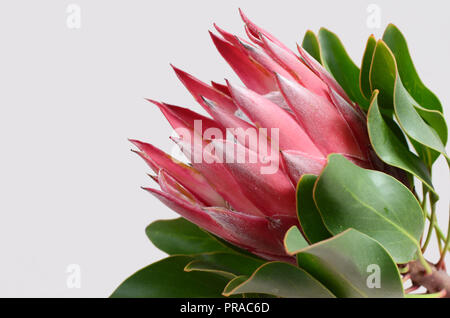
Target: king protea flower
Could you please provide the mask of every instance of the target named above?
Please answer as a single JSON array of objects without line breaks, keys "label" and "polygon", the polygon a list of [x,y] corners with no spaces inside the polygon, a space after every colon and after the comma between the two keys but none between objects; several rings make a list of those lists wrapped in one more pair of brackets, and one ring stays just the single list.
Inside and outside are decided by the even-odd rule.
[{"label": "king protea flower", "polygon": [[[267,259],[289,260],[282,243],[285,233],[293,224],[299,226],[296,211],[296,184],[303,174],[319,174],[327,161],[327,156],[332,153],[341,154],[359,166],[370,169],[387,170],[372,150],[367,132],[365,115],[327,71],[302,48],[298,46],[299,56],[269,33],[257,26],[241,13],[249,41],[231,34],[216,26],[217,34],[211,33],[212,40],[220,53],[242,81],[245,87],[230,82],[206,84],[177,68],[173,67],[179,79],[211,117],[206,117],[184,108],[154,101],[175,130],[183,132],[179,138],[173,138],[192,164],[184,164],[150,144],[131,140],[139,149],[139,154],[156,174],[153,178],[160,186],[160,190],[145,188],[169,207],[191,222],[233,244]],[[226,151],[225,160],[222,154],[228,149],[244,155],[245,159],[237,163],[229,159],[231,151]],[[248,132],[252,129],[260,131],[253,143]],[[224,138],[230,130],[233,138]],[[213,135],[205,133],[208,129],[215,131]],[[262,160],[248,160],[256,157]]]}]

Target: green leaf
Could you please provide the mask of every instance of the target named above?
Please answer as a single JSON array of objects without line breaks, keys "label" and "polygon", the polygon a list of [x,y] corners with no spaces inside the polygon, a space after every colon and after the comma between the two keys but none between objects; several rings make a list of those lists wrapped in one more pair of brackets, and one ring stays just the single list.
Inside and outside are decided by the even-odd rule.
[{"label": "green leaf", "polygon": [[440,137],[434,129],[427,124],[419,114],[413,104],[411,98],[398,77],[395,84],[394,97],[394,108],[396,117],[403,131],[411,138],[417,142],[431,149],[441,153],[446,156],[445,148]]},{"label": "green leaf", "polygon": [[360,71],[359,69],[350,58],[340,40],[335,34],[324,28],[321,28],[319,32],[319,39],[323,60],[326,67],[348,95],[351,100],[359,104],[362,108],[367,109],[369,104],[369,102],[361,93],[359,82]]},{"label": "green leaf", "polygon": [[423,232],[424,222],[422,211],[419,203],[411,192],[401,183],[393,177],[378,171],[368,170],[358,167],[340,155],[334,154],[328,157],[328,163],[316,183],[314,194],[314,198],[325,225],[330,232],[335,235],[348,229],[353,228],[375,239],[387,249],[397,263],[405,263],[413,260],[416,253],[420,249],[419,240]]},{"label": "green leaf", "polygon": [[319,282],[309,274],[303,270],[291,264],[280,262],[270,262],[263,265],[254,272],[251,277],[240,276],[229,282],[223,293],[226,296],[248,293],[258,293],[271,295],[279,297],[296,298],[329,298],[335,296]]},{"label": "green leaf", "polygon": [[414,106],[415,109],[428,125],[432,127],[436,132],[444,145],[447,143],[448,137],[448,128],[444,117],[441,112],[433,110],[429,110],[419,106],[415,105]]},{"label": "green leaf", "polygon": [[349,229],[333,238],[320,242],[304,249],[297,255],[299,266],[307,271],[338,297],[348,298],[353,297],[404,297],[401,278],[396,265],[389,253],[376,241],[368,236],[353,229]]},{"label": "green leaf", "polygon": [[370,99],[372,94],[370,83],[370,69],[374,52],[376,45],[376,41],[375,36],[371,35],[368,40],[366,46],[363,57],[361,69],[360,74],[360,89],[362,93],[365,98]]},{"label": "green leaf", "polygon": [[264,263],[264,260],[260,260],[255,258],[233,253],[216,252],[212,253],[207,253],[198,255],[194,257],[194,260],[187,264],[184,271],[199,271],[215,273],[227,277],[231,279],[241,275],[250,275],[260,266]]},{"label": "green leaf", "polygon": [[226,252],[233,253],[233,252],[236,253],[244,255],[250,257],[260,260],[262,260],[262,258],[252,253],[251,252],[238,247],[228,242],[223,239],[208,232],[206,232],[220,243],[227,248]]},{"label": "green leaf", "polygon": [[302,47],[317,61],[321,64],[323,64],[322,62],[321,51],[319,41],[316,35],[312,31],[308,30],[305,34],[305,35],[302,42]]},{"label": "green leaf", "polygon": [[181,254],[195,254],[219,251],[229,252],[231,250],[207,232],[183,218],[176,218],[178,219],[166,220],[159,220],[152,223],[146,228],[146,234],[155,246],[170,255]]},{"label": "green leaf", "polygon": [[[399,141],[403,144],[405,148],[409,149],[408,139],[407,138],[400,127],[399,126],[395,121],[393,118],[383,116],[383,118],[390,129],[395,135]],[[381,112],[381,110],[379,104],[378,104],[380,112]],[[377,98],[378,100],[378,96],[379,96],[378,94]]]},{"label": "green leaf", "polygon": [[178,298],[221,297],[224,288],[229,280],[221,276],[210,273],[200,272],[193,272],[189,273],[184,271],[185,265],[192,260],[192,257],[186,256],[172,256],[152,264],[140,270],[124,281],[113,293],[110,297],[117,298],[161,298],[165,297]]},{"label": "green leaf", "polygon": [[302,235],[299,229],[294,225],[287,231],[285,235],[284,242],[285,249],[288,254],[293,255],[297,253],[297,251],[309,246],[308,242],[305,239]]},{"label": "green leaf", "polygon": [[387,45],[382,41],[378,41],[375,52],[370,74],[372,89],[380,89],[379,101],[380,111],[393,110],[401,128],[408,136],[422,160],[430,166],[438,156],[435,152],[441,153],[448,158],[445,152],[445,144],[447,140],[447,129],[444,118],[440,112],[436,111],[429,111],[417,103],[409,94],[405,88],[398,74],[397,66],[395,58]]},{"label": "green leaf", "polygon": [[[448,138],[448,130],[446,122],[443,116],[440,112],[433,110],[429,110],[419,106],[414,105],[415,109],[425,122],[435,130],[444,145],[446,145]],[[440,153],[436,151],[429,149],[413,141],[413,145],[418,153],[422,153],[421,157],[426,159],[426,163],[431,167],[435,160],[439,157]]]},{"label": "green leaf", "polygon": [[238,276],[231,280],[229,282],[226,286],[222,294],[228,297],[232,295],[235,295],[239,293],[237,293],[233,294],[234,289],[238,288],[239,286],[249,279],[249,276],[245,275],[240,275],[242,276]]},{"label": "green leaf", "polygon": [[332,236],[324,224],[321,216],[315,204],[313,197],[313,191],[314,185],[318,176],[305,174],[300,178],[297,188],[297,211],[300,224],[307,240],[313,244],[328,238]]},{"label": "green leaf", "polygon": [[434,93],[429,90],[423,83],[419,77],[412,61],[406,41],[399,29],[394,24],[389,24],[384,33],[383,40],[391,50],[396,60],[400,77],[404,86],[411,96],[423,107],[432,110],[436,110],[442,113],[442,106],[439,100]]},{"label": "green leaf", "polygon": [[[398,28],[391,23],[386,29],[382,39],[390,49],[396,61],[397,70],[402,84],[413,100],[412,102],[418,114],[424,119],[427,124],[435,130],[444,145],[446,144],[448,136],[448,131],[445,120],[442,114],[443,109],[441,103],[434,93],[429,90],[422,82],[413,64],[405,38]],[[434,162],[439,155],[439,150],[435,151],[425,149],[421,149],[415,145],[418,152],[423,153],[422,157],[428,159],[429,167]]]},{"label": "green leaf", "polygon": [[369,73],[371,92],[378,88],[379,92],[378,101],[380,110],[389,114],[393,114],[394,107],[393,100],[394,85],[397,73],[392,54],[386,46],[381,44],[383,41],[377,41]]},{"label": "green leaf", "polygon": [[373,95],[371,105],[368,112],[368,130],[370,139],[374,149],[378,156],[386,163],[404,170],[414,175],[422,181],[430,190],[434,192],[431,180],[431,177],[424,163],[403,144],[392,131],[386,123],[379,109],[378,103],[377,101],[378,91],[376,90]]}]

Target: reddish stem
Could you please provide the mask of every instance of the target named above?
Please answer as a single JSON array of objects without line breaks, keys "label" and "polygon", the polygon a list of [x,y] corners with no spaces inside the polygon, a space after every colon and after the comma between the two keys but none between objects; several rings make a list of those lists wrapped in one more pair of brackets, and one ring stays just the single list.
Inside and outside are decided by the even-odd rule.
[{"label": "reddish stem", "polygon": [[426,288],[428,293],[435,293],[442,292],[444,298],[450,298],[450,276],[443,270],[431,264],[432,272],[431,274],[427,274],[422,264],[418,261],[414,261],[409,263],[409,273],[413,286],[422,286]]}]

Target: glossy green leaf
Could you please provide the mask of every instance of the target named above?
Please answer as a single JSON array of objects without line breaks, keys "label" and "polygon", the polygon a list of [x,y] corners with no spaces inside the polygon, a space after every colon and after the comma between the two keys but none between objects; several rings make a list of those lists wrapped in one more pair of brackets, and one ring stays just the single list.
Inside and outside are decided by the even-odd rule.
[{"label": "glossy green leaf", "polygon": [[350,58],[340,40],[335,34],[324,28],[321,28],[319,32],[319,39],[322,55],[323,62],[326,67],[348,95],[350,99],[359,104],[362,108],[367,109],[369,104],[369,102],[362,94],[359,83],[360,70],[359,69]]},{"label": "glossy green leaf", "polygon": [[[425,122],[435,130],[444,145],[446,145],[448,138],[448,130],[447,125],[445,119],[441,113],[437,111],[433,110],[429,110],[419,106],[415,105],[415,109]],[[417,144],[418,143],[413,143],[415,148],[418,153],[423,153],[422,158],[426,158],[426,162],[428,163],[428,166],[431,166],[438,157],[439,157],[440,153]]]},{"label": "glossy green leaf", "polygon": [[246,275],[250,276],[256,269],[264,263],[264,260],[233,253],[216,252],[212,253],[207,253],[194,256],[194,260],[187,264],[184,271],[199,271],[215,273],[227,277],[231,279],[241,275]]},{"label": "glossy green leaf", "polygon": [[288,254],[292,255],[296,254],[297,251],[309,246],[308,242],[305,240],[297,226],[292,226],[286,233],[285,235],[284,242],[285,249]]},{"label": "glossy green leaf", "polygon": [[[378,41],[375,51],[370,74],[372,89],[379,89],[380,93],[378,101],[381,110],[394,110],[396,118],[400,126],[410,139],[422,160],[430,165],[438,156],[431,154],[433,151],[441,153],[446,156],[444,144],[447,138],[447,130],[444,119],[441,113],[437,111],[428,111],[416,103],[405,88],[398,74],[396,61],[394,56],[386,44],[382,41]],[[425,147],[429,149],[421,149]]]},{"label": "glossy green leaf", "polygon": [[300,224],[307,240],[313,244],[328,238],[332,236],[324,224],[321,216],[315,204],[313,197],[313,191],[314,185],[318,177],[314,175],[303,174],[297,186],[297,211]]},{"label": "glossy green leaf", "polygon": [[412,60],[409,51],[406,40],[398,28],[394,24],[389,24],[383,35],[383,40],[394,54],[397,64],[400,77],[404,86],[411,96],[417,101],[419,105],[425,108],[442,112],[442,106],[439,100],[434,93],[429,90],[423,83],[419,77]]},{"label": "glossy green leaf", "polygon": [[448,137],[448,128],[444,117],[441,112],[433,110],[429,110],[419,106],[414,105],[415,110],[417,111],[419,115],[423,118],[426,123],[434,129],[444,145],[447,143]]},{"label": "glossy green leaf", "polygon": [[371,105],[368,112],[368,131],[372,146],[379,157],[386,163],[404,170],[414,175],[422,181],[430,190],[434,192],[429,172],[421,159],[411,152],[403,144],[385,122],[379,108],[377,100],[378,92],[376,89],[373,95]]},{"label": "glossy green leaf", "polygon": [[387,249],[397,263],[405,263],[414,259],[419,247],[419,240],[423,232],[424,224],[422,211],[419,203],[411,192],[404,185],[394,178],[381,172],[360,168],[349,161],[341,155],[333,154],[328,157],[328,163],[317,181],[314,193],[314,198],[325,225],[332,234],[338,234],[348,229],[353,228],[377,240]]},{"label": "glossy green leaf", "polygon": [[440,112],[436,111],[429,111],[417,104],[404,87],[398,73],[395,58],[389,48],[382,40],[377,42],[371,68],[370,77],[372,89],[379,89],[380,93],[378,101],[381,111],[393,110],[402,130],[406,133],[421,159],[430,166],[438,156],[435,152],[441,153],[448,157],[445,153],[444,145],[447,140],[447,129],[444,118]]},{"label": "glossy green leaf", "polygon": [[370,69],[374,52],[376,45],[376,41],[375,36],[371,35],[368,40],[366,46],[363,57],[362,62],[360,73],[360,89],[362,93],[365,98],[370,99],[372,95],[372,92],[370,84]]},{"label": "glossy green leaf", "polygon": [[229,281],[229,282],[226,286],[222,294],[228,297],[232,295],[236,295],[239,293],[233,294],[234,289],[239,287],[242,284],[249,279],[250,276],[245,275],[241,275],[239,276],[238,276]]},{"label": "glossy green leaf", "polygon": [[186,256],[172,256],[152,264],[140,270],[124,281],[113,293],[110,297],[117,298],[161,298],[165,297],[176,298],[221,297],[224,288],[229,280],[224,277],[215,274],[203,272],[185,272],[184,268],[188,262],[192,261],[192,257]]},{"label": "glossy green leaf", "polygon": [[417,111],[408,93],[405,89],[400,79],[398,76],[395,83],[394,98],[394,108],[396,117],[403,131],[412,139],[424,146],[441,153],[446,157],[445,147],[438,133],[424,121],[420,114]]},{"label": "glossy green leaf", "polygon": [[436,160],[441,154],[442,153],[433,150],[419,143],[414,140],[410,139],[410,141],[414,148],[416,152],[422,160],[427,166],[431,168],[433,164]]},{"label": "glossy green leaf", "polygon": [[392,54],[386,46],[379,40],[376,45],[369,74],[371,91],[379,90],[378,102],[381,110],[392,114],[394,110],[393,97],[394,87],[396,76],[396,69]]},{"label": "glossy green leaf", "polygon": [[221,251],[229,252],[231,250],[211,235],[197,226],[183,218],[176,218],[178,219],[164,220],[159,220],[150,224],[146,229],[146,234],[155,246],[170,255],[181,254],[194,254]]},{"label": "glossy green leaf", "polygon": [[254,272],[251,277],[240,276],[229,282],[223,293],[225,296],[248,293],[258,293],[271,295],[279,297],[294,298],[329,298],[334,296],[331,292],[318,281],[305,271],[291,264],[280,262],[270,262],[263,265]]},{"label": "glossy green leaf", "polygon": [[[409,149],[408,139],[407,138],[402,130],[392,117],[387,117],[383,116],[383,118],[385,122],[390,129],[395,135],[399,141],[403,144],[405,148]],[[378,104],[380,112],[381,114],[381,110],[379,104]],[[378,95],[377,98],[378,100]]]},{"label": "glossy green leaf", "polygon": [[377,241],[362,233],[353,229],[350,229],[330,239],[318,243],[304,249],[297,255],[299,266],[312,275],[338,297],[384,297],[403,297],[403,285],[397,267],[391,256]]},{"label": "glossy green leaf", "polygon": [[317,61],[321,64],[323,64],[322,62],[321,51],[319,41],[317,37],[314,32],[313,32],[309,30],[305,33],[305,35],[302,42],[302,47]]}]

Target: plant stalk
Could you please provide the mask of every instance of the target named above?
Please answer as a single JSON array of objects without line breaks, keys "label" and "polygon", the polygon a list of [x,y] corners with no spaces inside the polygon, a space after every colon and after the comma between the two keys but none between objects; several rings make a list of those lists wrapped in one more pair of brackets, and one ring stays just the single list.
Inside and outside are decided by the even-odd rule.
[{"label": "plant stalk", "polygon": [[436,205],[433,203],[431,207],[431,215],[429,223],[430,223],[429,226],[427,234],[426,239],[422,247],[422,252],[423,254],[426,250],[432,236],[432,234],[436,221]]},{"label": "plant stalk", "polygon": [[[449,221],[447,235],[443,249],[441,253],[441,256],[439,262],[437,263],[437,267],[441,269],[445,268],[444,263],[445,257],[450,244],[450,214],[449,216]],[[449,208],[449,215],[450,213],[450,206]]]},{"label": "plant stalk", "polygon": [[437,293],[441,292],[445,289],[445,298],[450,298],[450,276],[444,271],[438,268],[432,264],[428,264],[432,270],[431,274],[427,274],[426,270],[422,263],[418,260],[409,263],[409,273],[413,286],[422,286],[426,288],[428,293]]},{"label": "plant stalk", "polygon": [[428,275],[432,274],[432,268],[429,263],[424,257],[420,248],[420,245],[417,251],[418,259],[418,260],[422,265],[427,275]]}]

